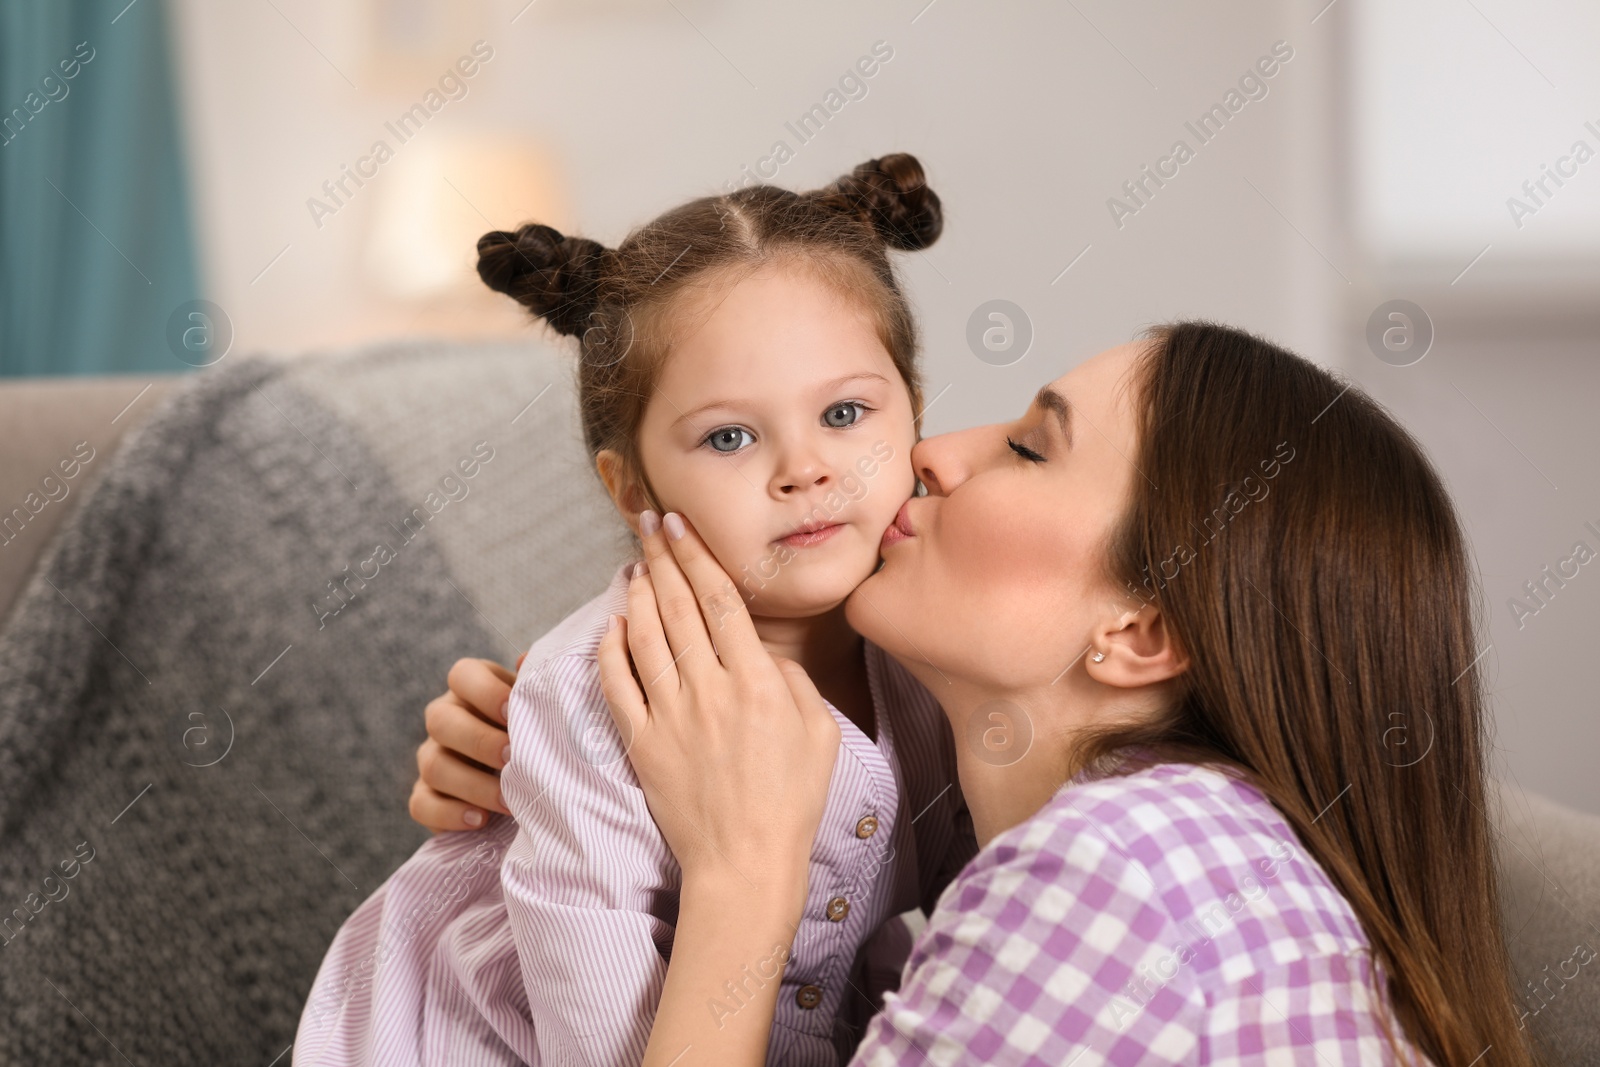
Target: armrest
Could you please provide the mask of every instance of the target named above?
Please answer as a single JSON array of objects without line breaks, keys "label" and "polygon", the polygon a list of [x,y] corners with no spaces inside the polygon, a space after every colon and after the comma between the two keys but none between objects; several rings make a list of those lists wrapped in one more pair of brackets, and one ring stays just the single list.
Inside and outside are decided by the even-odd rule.
[{"label": "armrest", "polygon": [[0,443],[0,628],[4,625],[14,601],[58,528],[101,474],[124,433],[154,410],[157,401],[177,381],[177,374],[62,378],[31,378],[0,382],[0,424],[9,431]]}]

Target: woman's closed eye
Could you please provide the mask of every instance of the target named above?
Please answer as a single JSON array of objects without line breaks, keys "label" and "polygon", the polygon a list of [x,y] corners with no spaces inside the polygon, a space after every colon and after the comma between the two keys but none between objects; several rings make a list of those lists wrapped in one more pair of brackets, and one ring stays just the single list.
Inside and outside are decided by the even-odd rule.
[{"label": "woman's closed eye", "polygon": [[1045,457],[1036,451],[1014,440],[1008,436],[1006,441],[1011,450],[1021,457],[1035,463],[1045,462]]}]

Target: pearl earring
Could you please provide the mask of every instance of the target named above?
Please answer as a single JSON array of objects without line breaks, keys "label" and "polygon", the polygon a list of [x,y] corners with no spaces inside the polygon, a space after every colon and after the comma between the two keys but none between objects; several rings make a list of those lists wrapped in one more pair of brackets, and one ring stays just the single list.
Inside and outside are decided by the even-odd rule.
[{"label": "pearl earring", "polygon": [[1105,654],[1102,652],[1098,652],[1092,657],[1092,661],[1097,663],[1105,661]]}]

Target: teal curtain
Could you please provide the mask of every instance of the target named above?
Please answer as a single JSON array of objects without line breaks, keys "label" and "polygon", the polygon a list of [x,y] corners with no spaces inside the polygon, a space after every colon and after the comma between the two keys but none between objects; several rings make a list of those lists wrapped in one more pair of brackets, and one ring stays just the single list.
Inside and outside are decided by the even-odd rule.
[{"label": "teal curtain", "polygon": [[200,298],[185,166],[175,97],[168,14],[161,0],[0,0],[0,376],[186,371],[197,360],[180,358],[169,341],[168,321],[183,305]]}]

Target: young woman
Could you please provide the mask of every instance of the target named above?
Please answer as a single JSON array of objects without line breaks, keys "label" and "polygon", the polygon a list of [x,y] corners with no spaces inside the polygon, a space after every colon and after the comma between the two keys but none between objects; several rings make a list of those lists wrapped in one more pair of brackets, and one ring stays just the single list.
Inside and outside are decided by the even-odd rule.
[{"label": "young woman", "polygon": [[[1368,398],[1305,361],[1244,333],[1205,324],[1181,324],[1089,360],[1045,388],[1019,421],[920,441],[912,461],[929,495],[909,500],[884,538],[883,565],[847,602],[851,624],[895,656],[939,698],[956,740],[959,775],[982,849],[945,892],[852,1062],[865,1064],[1314,1063],[1530,1064],[1537,1061],[1518,1026],[1500,927],[1484,797],[1485,749],[1471,568],[1457,516],[1417,444]],[[791,934],[807,882],[805,856],[837,742],[803,673],[759,653],[739,612],[725,610],[728,580],[689,529],[646,539],[649,573],[630,581],[628,616],[600,645],[603,680],[653,814],[684,868],[679,920],[646,1063],[759,1063],[766,1043],[758,1024],[778,991],[762,989],[729,1027],[707,1010],[726,978]]]}]

